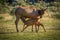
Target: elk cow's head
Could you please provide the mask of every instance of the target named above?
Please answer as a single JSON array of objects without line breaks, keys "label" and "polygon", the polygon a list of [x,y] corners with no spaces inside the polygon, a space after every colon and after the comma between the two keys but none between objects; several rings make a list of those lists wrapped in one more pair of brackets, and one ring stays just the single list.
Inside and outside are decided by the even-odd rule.
[{"label": "elk cow's head", "polygon": [[40,15],[40,17],[41,19],[44,13],[45,13],[46,9],[40,9],[42,10],[37,10],[39,15]]}]

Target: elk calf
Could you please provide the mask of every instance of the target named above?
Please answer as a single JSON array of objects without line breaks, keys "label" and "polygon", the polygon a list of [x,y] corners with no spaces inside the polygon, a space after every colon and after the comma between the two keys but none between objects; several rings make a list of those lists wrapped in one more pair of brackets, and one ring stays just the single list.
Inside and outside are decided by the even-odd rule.
[{"label": "elk calf", "polygon": [[[25,20],[25,18],[20,18],[23,22],[24,23],[23,28],[24,29],[20,32],[23,32],[28,26],[32,26],[32,32],[33,30],[33,25],[35,25],[36,32],[38,32],[40,24],[42,26],[45,32],[46,32],[46,31],[43,24],[41,23],[40,22],[40,18],[35,19],[31,19]],[[26,24],[26,28],[25,26]],[[38,26],[38,30],[37,28]]]}]

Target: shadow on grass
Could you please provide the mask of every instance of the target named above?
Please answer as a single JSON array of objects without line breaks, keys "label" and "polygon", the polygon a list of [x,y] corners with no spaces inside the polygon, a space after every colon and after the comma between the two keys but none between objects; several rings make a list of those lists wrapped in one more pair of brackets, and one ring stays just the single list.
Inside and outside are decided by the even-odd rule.
[{"label": "shadow on grass", "polygon": [[60,15],[53,15],[56,19],[60,19]]},{"label": "shadow on grass", "polygon": [[5,18],[1,16],[0,15],[0,20]]}]

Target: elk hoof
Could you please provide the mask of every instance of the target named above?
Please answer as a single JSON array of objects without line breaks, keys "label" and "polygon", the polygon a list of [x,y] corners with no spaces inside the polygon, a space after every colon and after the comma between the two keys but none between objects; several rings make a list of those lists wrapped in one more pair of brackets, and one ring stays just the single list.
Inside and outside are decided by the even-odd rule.
[{"label": "elk hoof", "polygon": [[36,32],[37,33],[38,33],[37,29]]},{"label": "elk hoof", "polygon": [[46,33],[46,30],[45,31]]},{"label": "elk hoof", "polygon": [[19,30],[16,31],[19,32]]},{"label": "elk hoof", "polygon": [[32,31],[33,33],[33,30]]},{"label": "elk hoof", "polygon": [[23,32],[23,31],[24,30],[20,31]]}]

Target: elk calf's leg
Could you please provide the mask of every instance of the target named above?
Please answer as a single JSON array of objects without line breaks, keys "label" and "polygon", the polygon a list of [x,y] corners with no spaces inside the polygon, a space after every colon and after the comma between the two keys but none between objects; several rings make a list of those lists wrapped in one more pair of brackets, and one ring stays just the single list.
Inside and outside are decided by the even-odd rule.
[{"label": "elk calf's leg", "polygon": [[32,26],[32,33],[33,31],[33,24]]},{"label": "elk calf's leg", "polygon": [[46,31],[44,25],[40,23],[40,24],[43,28],[46,33]]},{"label": "elk calf's leg", "polygon": [[22,33],[28,26],[28,25],[21,31]]},{"label": "elk calf's leg", "polygon": [[38,24],[38,29],[37,29],[39,32],[39,26]]},{"label": "elk calf's leg", "polygon": [[35,24],[35,28],[36,32],[38,32],[37,27]]}]

